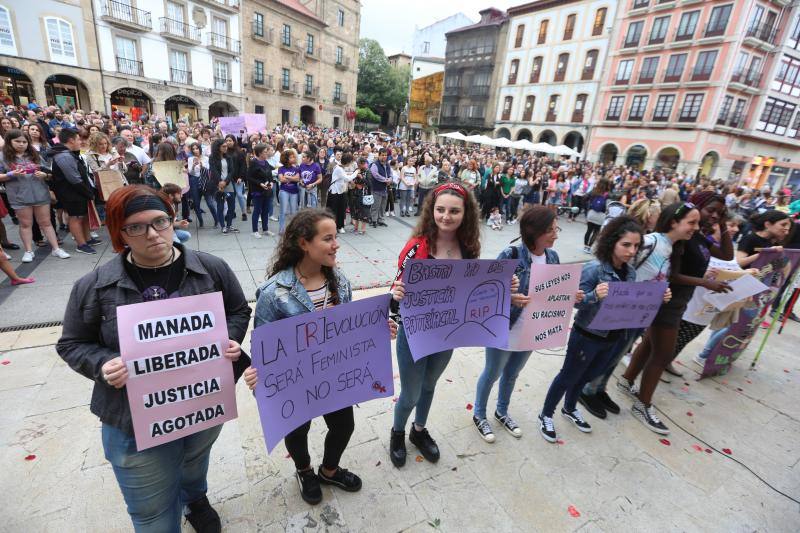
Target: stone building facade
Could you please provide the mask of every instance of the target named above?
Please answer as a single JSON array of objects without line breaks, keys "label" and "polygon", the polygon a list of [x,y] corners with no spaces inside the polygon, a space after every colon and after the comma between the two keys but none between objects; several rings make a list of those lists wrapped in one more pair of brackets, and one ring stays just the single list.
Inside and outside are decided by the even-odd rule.
[{"label": "stone building facade", "polygon": [[288,123],[316,124],[321,126],[352,129],[354,124],[359,52],[360,4],[359,0],[246,0],[243,5],[243,36],[245,43],[242,61],[244,100],[244,110],[249,113],[264,113],[267,117],[267,124]]}]

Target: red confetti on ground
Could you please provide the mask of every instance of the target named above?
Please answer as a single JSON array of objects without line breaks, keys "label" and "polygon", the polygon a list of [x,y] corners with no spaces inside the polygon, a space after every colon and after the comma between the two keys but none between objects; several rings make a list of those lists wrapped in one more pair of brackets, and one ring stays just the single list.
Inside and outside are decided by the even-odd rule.
[{"label": "red confetti on ground", "polygon": [[556,442],[558,445],[563,445],[566,443],[563,440],[559,439],[557,439]]},{"label": "red confetti on ground", "polygon": [[722,450],[725,454],[730,455],[732,455],[732,453],[731,449],[725,448],[722,449]]},{"label": "red confetti on ground", "polygon": [[12,362],[8,360],[3,360],[0,364],[4,365],[8,365]]},{"label": "red confetti on ground", "polygon": [[568,511],[571,516],[576,518],[581,516],[581,513],[572,505],[568,506]]},{"label": "red confetti on ground", "polygon": [[699,452],[702,452],[703,450],[704,449],[700,446],[696,444],[694,444],[693,443],[692,448]]},{"label": "red confetti on ground", "polygon": [[473,405],[471,403],[467,403],[466,406],[466,410],[471,411],[473,409]]},{"label": "red confetti on ground", "polygon": [[725,385],[729,384],[728,383],[728,381],[726,380],[721,380],[721,383]]},{"label": "red confetti on ground", "polygon": [[711,449],[707,448],[706,447],[705,452],[709,454],[713,453]]},{"label": "red confetti on ground", "polygon": [[787,373],[791,372],[787,369],[782,370],[786,373]]},{"label": "red confetti on ground", "polygon": [[666,446],[670,446],[671,444],[671,443],[668,439],[664,438],[660,439],[659,438],[659,442]]},{"label": "red confetti on ground", "polygon": [[688,387],[684,387],[686,386],[682,387],[681,386],[681,390],[684,392],[688,392],[689,388],[688,390]]},{"label": "red confetti on ground", "polygon": [[424,460],[424,459],[421,455],[417,455],[415,459],[417,463],[425,461]]},{"label": "red confetti on ground", "polygon": [[24,459],[27,461],[30,461],[35,460],[37,456],[33,454],[29,454],[31,455],[27,455]]},{"label": "red confetti on ground", "polygon": [[690,411],[687,411],[686,415],[690,417],[694,416],[692,415],[694,414]]}]

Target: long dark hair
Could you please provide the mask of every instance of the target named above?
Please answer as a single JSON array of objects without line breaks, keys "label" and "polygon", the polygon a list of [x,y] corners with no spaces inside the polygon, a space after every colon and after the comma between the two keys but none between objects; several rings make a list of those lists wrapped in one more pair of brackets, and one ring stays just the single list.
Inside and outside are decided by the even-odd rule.
[{"label": "long dark hair", "polygon": [[221,160],[222,157],[225,157],[225,155],[221,153],[221,146],[226,143],[224,139],[216,139],[212,144],[211,151],[209,159]]},{"label": "long dark hair", "polygon": [[18,156],[16,151],[12,145],[11,141],[18,138],[24,138],[27,140],[28,144],[23,156],[28,156],[32,162],[38,164],[40,160],[40,157],[38,152],[32,145],[31,139],[28,133],[26,133],[19,129],[10,129],[4,136],[3,156],[6,164],[11,164],[15,162]]},{"label": "long dark hair", "polygon": [[754,215],[749,219],[753,227],[753,231],[763,231],[767,222],[774,224],[783,220],[790,218],[788,214],[782,211],[772,209],[759,214]]},{"label": "long dark hair", "polygon": [[[274,276],[280,272],[289,268],[293,268],[302,261],[305,253],[300,247],[299,242],[301,238],[310,241],[317,235],[317,223],[325,219],[335,221],[333,214],[327,209],[309,208],[298,211],[289,222],[278,244],[269,277]],[[333,267],[322,266],[321,270],[328,284],[328,289],[335,305],[341,304],[337,281]]]},{"label": "long dark hair", "polygon": [[427,194],[421,210],[420,218],[413,232],[412,237],[424,237],[427,241],[430,252],[435,253],[436,242],[438,235],[438,229],[434,217],[434,209],[436,198],[446,194],[452,195],[462,200],[464,204],[464,213],[461,223],[456,232],[456,237],[466,256],[465,259],[474,259],[480,257],[480,232],[479,209],[473,194],[466,192],[464,197],[453,189],[444,189],[437,195],[432,191]]},{"label": "long dark hair", "polygon": [[618,241],[627,233],[638,233],[641,239],[643,235],[643,229],[637,220],[630,216],[626,215],[622,215],[614,218],[604,227],[597,238],[594,253],[595,257],[600,261],[606,263],[612,263],[614,249]]}]

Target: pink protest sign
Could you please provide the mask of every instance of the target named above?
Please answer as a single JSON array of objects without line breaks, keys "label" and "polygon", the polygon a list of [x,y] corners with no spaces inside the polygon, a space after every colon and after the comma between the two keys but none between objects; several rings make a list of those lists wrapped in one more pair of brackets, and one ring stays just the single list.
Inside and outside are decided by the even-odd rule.
[{"label": "pink protest sign", "polygon": [[565,265],[532,265],[528,293],[531,299],[509,333],[508,349],[516,351],[533,350],[563,346],[567,343],[568,329],[573,307],[581,276],[582,264],[569,264]]},{"label": "pink protest sign", "polygon": [[222,295],[218,292],[207,294],[121,306],[117,310],[119,342],[122,360],[126,363],[129,376],[126,386],[137,446],[139,451],[172,441],[220,424],[237,417],[232,362],[223,356],[229,341]]},{"label": "pink protest sign", "polygon": [[245,128],[249,135],[250,134],[261,132],[266,130],[266,115],[262,114],[248,113],[244,114]]},{"label": "pink protest sign", "polygon": [[238,116],[234,117],[219,117],[218,123],[221,131],[225,135],[231,134],[238,137],[246,127],[246,120],[244,116]]}]

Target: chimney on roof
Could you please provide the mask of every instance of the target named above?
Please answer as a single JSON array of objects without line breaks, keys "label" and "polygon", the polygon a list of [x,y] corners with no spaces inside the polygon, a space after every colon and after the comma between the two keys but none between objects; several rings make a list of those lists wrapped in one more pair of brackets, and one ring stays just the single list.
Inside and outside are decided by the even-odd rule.
[{"label": "chimney on roof", "polygon": [[492,7],[479,11],[481,18],[480,23],[487,23],[502,18],[504,14],[502,10]]}]

